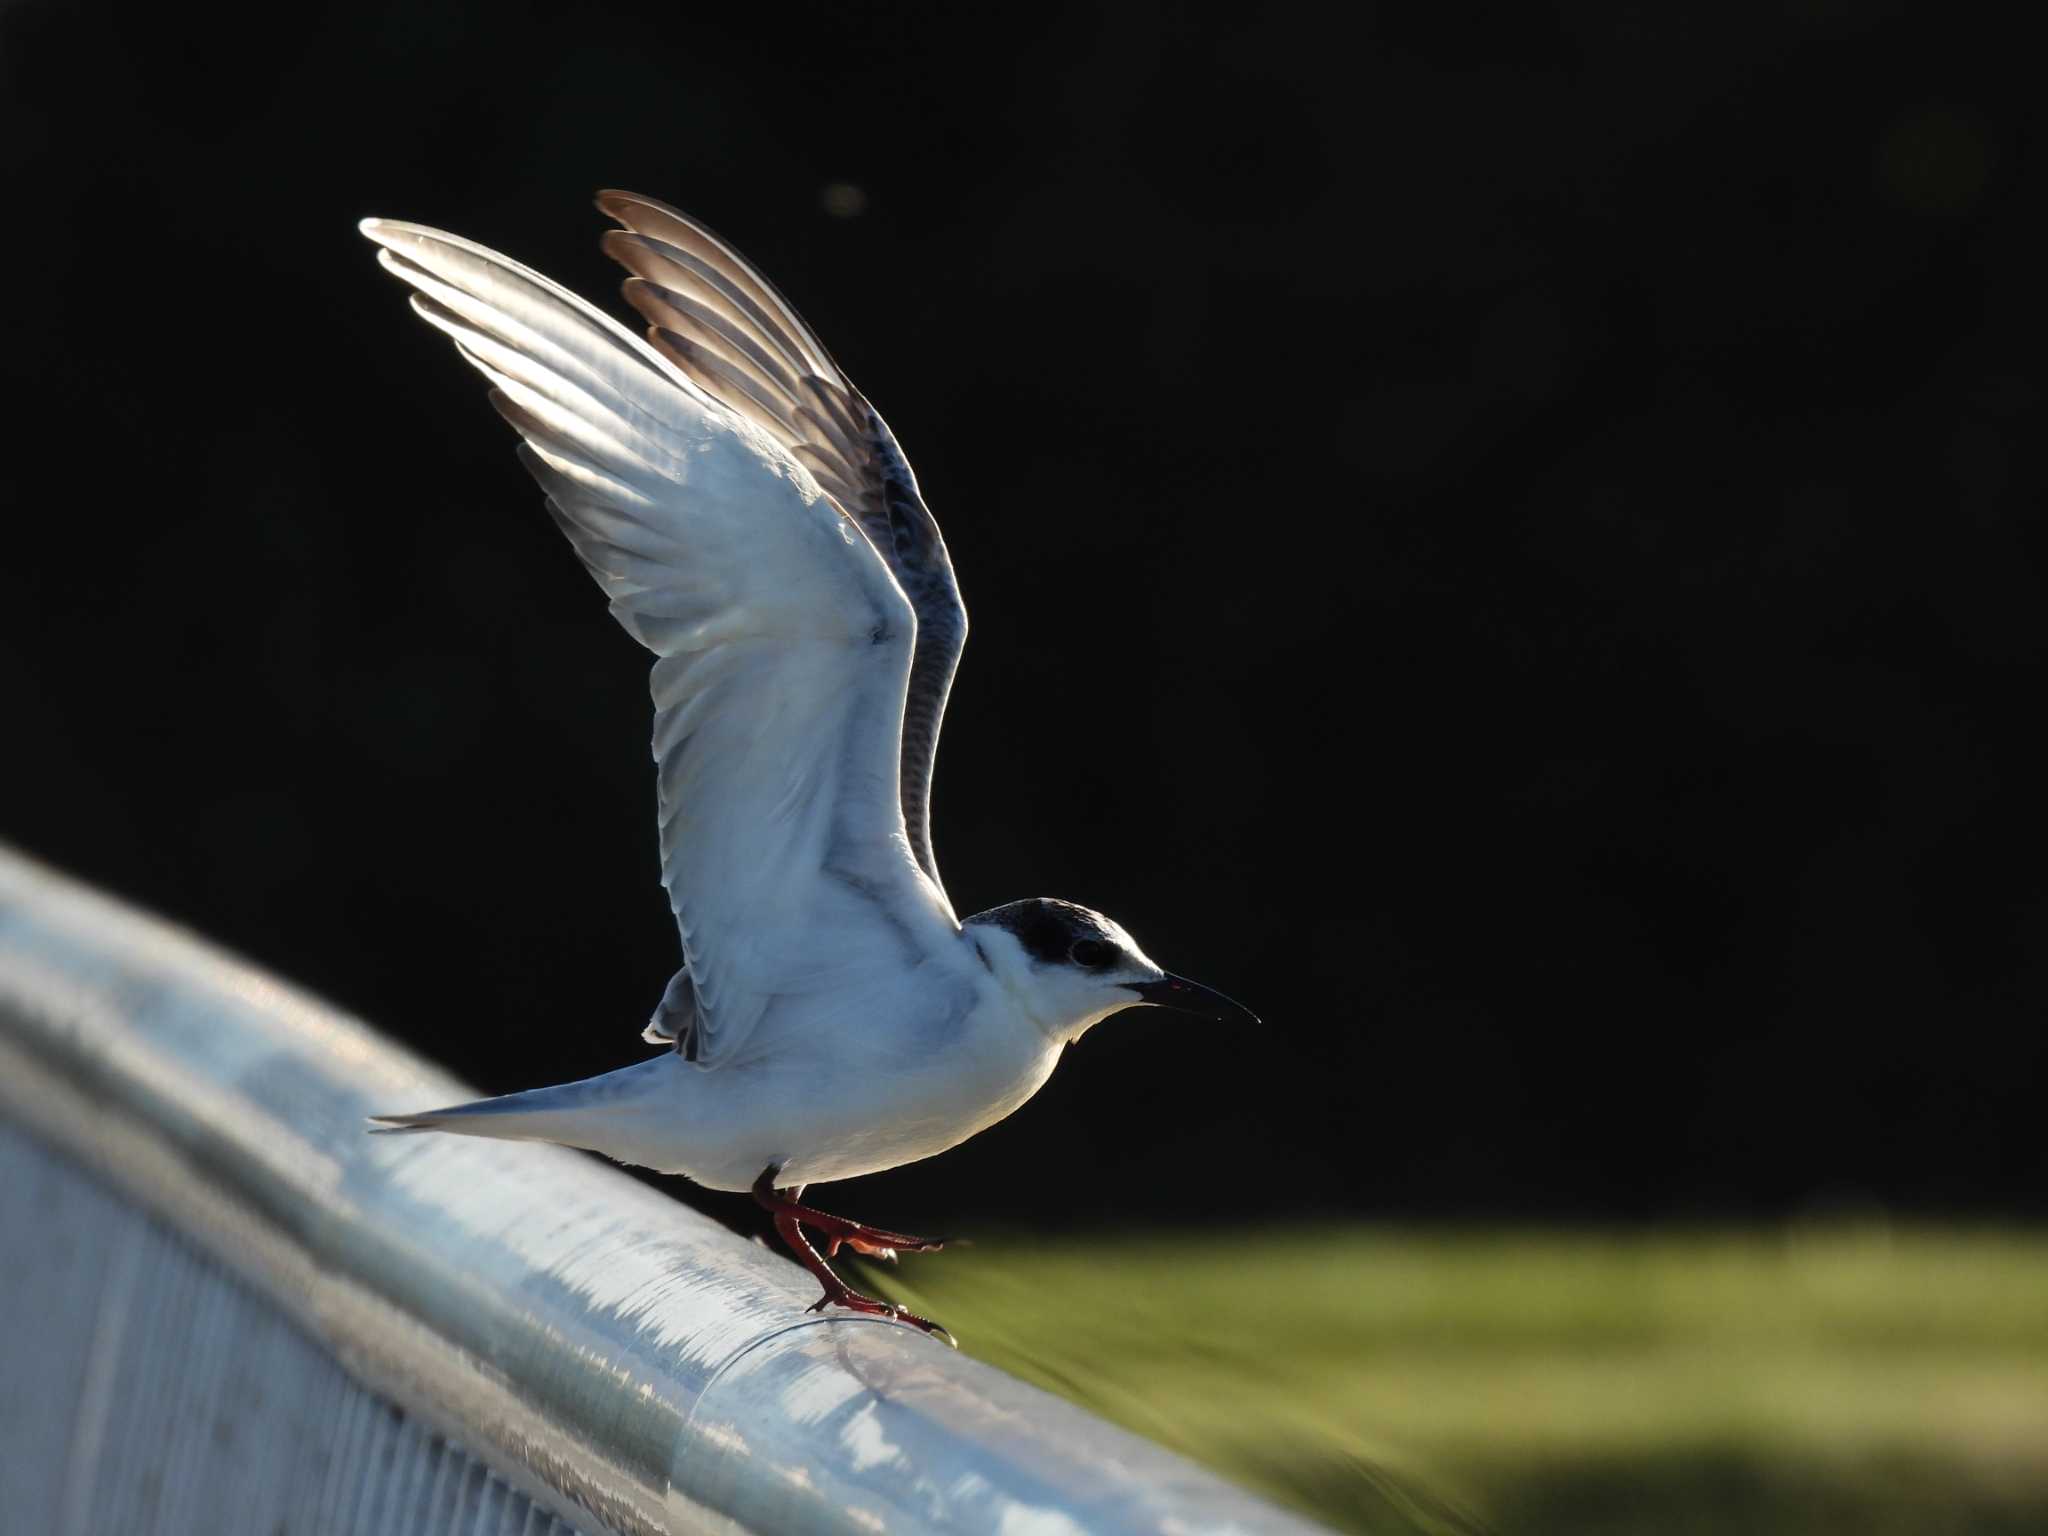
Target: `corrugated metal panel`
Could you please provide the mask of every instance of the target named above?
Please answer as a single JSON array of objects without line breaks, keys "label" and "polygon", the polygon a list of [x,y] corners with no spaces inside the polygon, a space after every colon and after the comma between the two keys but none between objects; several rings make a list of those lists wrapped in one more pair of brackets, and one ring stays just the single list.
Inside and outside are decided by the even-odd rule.
[{"label": "corrugated metal panel", "polygon": [[551,1536],[571,1529],[495,1476],[480,1459],[433,1433],[353,1380],[328,1351],[226,1268],[116,1196],[82,1169],[21,1131],[0,1123],[0,1318],[0,1448],[0,1529],[77,1536],[185,1532],[230,1536]]}]

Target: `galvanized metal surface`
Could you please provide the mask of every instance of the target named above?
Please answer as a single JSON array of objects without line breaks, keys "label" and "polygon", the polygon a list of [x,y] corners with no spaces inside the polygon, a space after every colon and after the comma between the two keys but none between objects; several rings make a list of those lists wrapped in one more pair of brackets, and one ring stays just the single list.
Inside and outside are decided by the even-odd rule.
[{"label": "galvanized metal surface", "polygon": [[[190,937],[0,848],[0,1115],[89,1169],[278,1310],[351,1379],[403,1410],[423,1446],[438,1432],[468,1459],[434,1472],[466,1487],[482,1470],[584,1530],[832,1532],[951,1530],[1016,1533],[1304,1531],[1312,1528],[1168,1454],[889,1320],[803,1312],[815,1291],[797,1267],[588,1158],[554,1149],[451,1138],[366,1136],[362,1117],[375,1109],[460,1099],[471,1091],[344,1016]],[[130,1363],[118,1334],[98,1333],[77,1381],[45,1384],[53,1398],[108,1390]]]},{"label": "galvanized metal surface", "polygon": [[491,1472],[483,1462],[367,1390],[273,1304],[62,1155],[17,1128],[0,1125],[0,1310],[9,1320],[0,1343],[0,1529],[53,1536],[188,1532],[222,1536],[567,1536],[569,1529]]}]

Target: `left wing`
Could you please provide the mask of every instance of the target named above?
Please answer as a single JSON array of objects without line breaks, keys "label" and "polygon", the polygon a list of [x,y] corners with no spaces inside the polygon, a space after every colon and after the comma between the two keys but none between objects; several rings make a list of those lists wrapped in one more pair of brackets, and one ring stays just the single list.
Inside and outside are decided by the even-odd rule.
[{"label": "left wing", "polygon": [[569,292],[491,250],[426,227],[370,219],[362,231],[382,247],[380,262],[415,290],[413,304],[492,383],[492,401],[524,439],[519,455],[547,493],[549,507],[624,627],[658,657],[653,669],[663,874],[684,946],[691,1054],[707,1068],[740,1055],[778,996],[856,992],[951,944],[957,926],[943,894],[911,857],[898,795],[897,762],[916,623],[909,601],[867,536],[823,494],[812,470],[752,423],[709,396],[657,352]]}]

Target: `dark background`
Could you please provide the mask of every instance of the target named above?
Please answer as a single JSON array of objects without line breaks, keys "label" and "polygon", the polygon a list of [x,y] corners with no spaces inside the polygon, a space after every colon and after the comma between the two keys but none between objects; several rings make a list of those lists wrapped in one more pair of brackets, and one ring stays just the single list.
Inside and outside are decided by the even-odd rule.
[{"label": "dark background", "polygon": [[727,233],[789,293],[898,430],[945,527],[976,623],[941,753],[935,834],[958,909],[1054,892],[1118,915],[1156,956],[1261,1011],[1256,1039],[1142,1011],[1093,1032],[1030,1107],[962,1149],[842,1195],[849,1208],[910,1227],[1370,1215],[1779,1216],[1825,1207],[2040,1216],[2048,1183],[2038,1092],[2048,972],[2041,238],[2025,157],[2040,60],[2014,40],[1880,6],[1387,8],[1346,22],[1250,9],[1216,29],[1155,9],[533,7],[477,1],[243,11],[16,3],[0,14],[0,149],[10,211],[0,615],[0,836],[177,917],[355,1009],[495,1091],[622,1065],[677,955],[655,865],[645,666],[557,537],[472,374],[406,308],[351,227],[365,213],[433,222],[512,253],[621,312],[589,192],[617,184],[680,203]]}]

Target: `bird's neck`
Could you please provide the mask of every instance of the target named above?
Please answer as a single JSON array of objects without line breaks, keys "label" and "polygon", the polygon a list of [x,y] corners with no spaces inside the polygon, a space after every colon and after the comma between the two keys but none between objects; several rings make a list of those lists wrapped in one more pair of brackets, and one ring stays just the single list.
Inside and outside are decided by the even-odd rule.
[{"label": "bird's neck", "polygon": [[1015,937],[1001,929],[970,924],[961,930],[961,937],[978,970],[984,1008],[1012,1016],[1020,1027],[1032,1030],[1054,1045],[1063,1045],[1077,1038],[1109,1011],[1077,1019],[1070,1008],[1035,984],[1033,967]]}]

